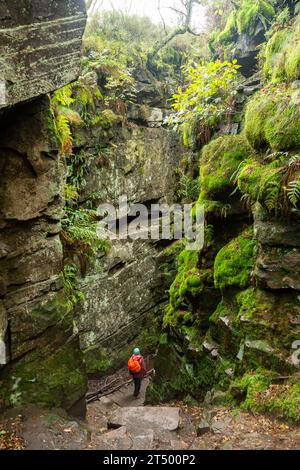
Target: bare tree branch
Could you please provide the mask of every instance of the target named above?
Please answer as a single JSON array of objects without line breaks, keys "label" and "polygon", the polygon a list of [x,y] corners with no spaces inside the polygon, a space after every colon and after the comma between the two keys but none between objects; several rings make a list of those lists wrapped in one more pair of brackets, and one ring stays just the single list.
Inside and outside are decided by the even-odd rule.
[{"label": "bare tree branch", "polygon": [[172,7],[168,7],[169,10],[173,11],[178,14],[182,17],[185,17],[185,12],[182,11],[177,9],[178,8]]},{"label": "bare tree branch", "polygon": [[128,6],[127,1],[126,3],[126,7],[125,9],[126,15],[129,15],[131,11],[132,7],[132,0],[131,0]]},{"label": "bare tree branch", "polygon": [[161,11],[161,0],[158,0],[158,11],[163,24],[165,34],[167,34],[167,30],[165,21]]},{"label": "bare tree branch", "polygon": [[148,55],[147,64],[150,69],[153,64],[153,59],[157,56],[158,52],[177,36],[184,34],[188,32],[198,37],[198,34],[193,32],[191,26],[193,13],[193,9],[196,4],[202,4],[202,0],[181,0],[181,3],[185,10],[181,11],[174,7],[169,8],[176,12],[180,15],[181,25],[179,26],[168,35],[160,42],[155,45]]},{"label": "bare tree branch", "polygon": [[110,0],[111,9],[114,11],[116,11],[116,9],[114,5],[112,0]]},{"label": "bare tree branch", "polygon": [[85,0],[86,6],[87,11],[88,11],[90,7],[93,0]]},{"label": "bare tree branch", "polygon": [[102,6],[103,4],[103,0],[102,0],[100,4],[99,5],[99,0],[87,0],[87,8],[88,14],[93,14],[97,12]]}]

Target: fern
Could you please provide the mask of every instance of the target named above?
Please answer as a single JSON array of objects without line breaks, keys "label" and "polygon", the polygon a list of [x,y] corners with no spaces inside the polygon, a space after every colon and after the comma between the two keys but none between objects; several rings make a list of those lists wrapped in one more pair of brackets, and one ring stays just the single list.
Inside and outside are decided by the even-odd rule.
[{"label": "fern", "polygon": [[81,119],[78,113],[69,107],[75,102],[72,96],[72,90],[71,85],[68,85],[58,90],[52,95],[51,102],[51,113],[53,121],[53,127],[55,136],[60,146],[61,155],[70,155],[72,152],[72,144],[73,140],[71,128],[71,125],[78,125],[81,123]]},{"label": "fern", "polygon": [[278,208],[278,203],[281,190],[281,185],[279,181],[272,180],[267,183],[263,189],[263,190],[265,194],[264,202],[266,207],[270,212],[274,210],[276,211]]},{"label": "fern", "polygon": [[246,193],[242,195],[240,201],[241,199],[241,201],[247,208],[251,207],[252,201],[250,194]]},{"label": "fern", "polygon": [[65,187],[65,199],[67,204],[73,203],[73,202],[78,200],[79,196],[78,189],[75,185],[70,184],[66,184]]},{"label": "fern", "polygon": [[76,264],[68,264],[64,266],[64,269],[61,273],[61,279],[63,287],[64,292],[66,297],[66,304],[65,302],[66,311],[68,312],[72,311],[76,304],[80,301],[85,301],[85,294],[77,288],[77,272],[78,270]]},{"label": "fern", "polygon": [[233,174],[232,174],[230,178],[230,182],[235,182],[235,184],[237,180],[239,175],[243,168],[247,163],[247,161],[245,160],[241,162],[240,162],[237,168]]},{"label": "fern", "polygon": [[287,190],[288,199],[292,206],[297,207],[298,203],[300,200],[300,179],[299,179],[289,182]]},{"label": "fern", "polygon": [[105,241],[99,239],[97,233],[97,226],[98,222],[97,218],[97,214],[95,210],[75,207],[66,206],[66,215],[62,222],[63,232],[63,239],[70,249],[81,255],[88,257],[93,254],[95,254],[100,249],[106,252],[110,245]]},{"label": "fern", "polygon": [[68,119],[65,115],[57,113],[55,119],[55,126],[56,136],[60,144],[60,150],[62,155],[70,155],[72,152],[72,142],[73,140],[71,130],[70,123]]},{"label": "fern", "polygon": [[227,216],[231,209],[231,204],[226,204],[222,206],[221,211],[221,217],[226,218],[227,218]]},{"label": "fern", "polygon": [[54,106],[58,105],[59,106],[63,106],[68,108],[73,104],[75,100],[72,96],[72,85],[70,84],[64,87],[57,90],[53,93],[51,100],[52,105]]},{"label": "fern", "polygon": [[214,226],[210,224],[206,224],[205,227],[205,236],[206,244],[208,247],[212,245],[214,238]]},{"label": "fern", "polygon": [[299,163],[300,157],[300,155],[297,154],[293,156],[288,160],[288,166],[292,166],[296,164],[299,164],[300,162]]}]

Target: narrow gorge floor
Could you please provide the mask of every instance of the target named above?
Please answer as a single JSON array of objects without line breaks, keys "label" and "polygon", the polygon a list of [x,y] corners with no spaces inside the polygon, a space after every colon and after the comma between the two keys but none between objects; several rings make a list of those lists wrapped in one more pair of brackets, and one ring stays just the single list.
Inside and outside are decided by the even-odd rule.
[{"label": "narrow gorge floor", "polygon": [[[132,395],[132,384],[128,384],[113,393],[88,404],[86,421],[72,419],[62,410],[43,410],[33,407],[10,410],[0,417],[0,449],[31,449],[110,450],[227,450],[250,449],[257,450],[286,449],[300,449],[300,428],[283,423],[262,415],[233,410],[228,407],[213,406],[208,409],[196,406],[189,406],[181,402],[174,402],[153,407],[144,405],[145,391],[150,379],[144,381],[140,397],[136,400]],[[90,384],[90,393],[105,382],[92,380]],[[199,434],[198,426],[204,418],[209,421],[209,427],[202,426]],[[104,380],[110,382],[113,376]]]}]

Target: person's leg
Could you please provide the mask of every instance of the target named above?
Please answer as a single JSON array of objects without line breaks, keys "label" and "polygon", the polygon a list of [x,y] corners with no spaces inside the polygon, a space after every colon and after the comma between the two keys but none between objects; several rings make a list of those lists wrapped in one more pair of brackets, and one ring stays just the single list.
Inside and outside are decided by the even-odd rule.
[{"label": "person's leg", "polygon": [[137,396],[140,392],[142,379],[141,378],[137,379],[139,380],[138,383],[137,392]]},{"label": "person's leg", "polygon": [[134,396],[137,397],[140,391],[141,385],[141,378],[134,378]]}]

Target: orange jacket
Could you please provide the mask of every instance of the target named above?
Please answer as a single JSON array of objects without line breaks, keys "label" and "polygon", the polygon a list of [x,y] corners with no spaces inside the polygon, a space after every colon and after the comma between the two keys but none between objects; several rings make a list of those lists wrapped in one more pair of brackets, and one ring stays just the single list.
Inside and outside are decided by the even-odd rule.
[{"label": "orange jacket", "polygon": [[133,378],[143,378],[146,374],[146,369],[145,362],[143,356],[139,355],[137,355],[133,354],[132,357],[133,359],[138,360],[141,366],[141,370],[137,373],[133,373]]}]

